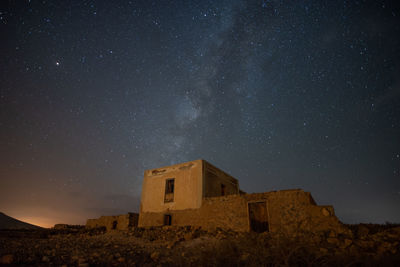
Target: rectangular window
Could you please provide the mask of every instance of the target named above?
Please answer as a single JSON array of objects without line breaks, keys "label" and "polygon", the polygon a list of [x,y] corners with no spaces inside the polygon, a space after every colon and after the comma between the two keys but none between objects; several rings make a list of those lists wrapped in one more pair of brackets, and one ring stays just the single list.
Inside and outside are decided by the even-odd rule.
[{"label": "rectangular window", "polygon": [[223,184],[221,184],[221,196],[224,196],[225,194],[225,185]]},{"label": "rectangular window", "polygon": [[169,202],[173,202],[174,200],[174,179],[167,179],[166,181],[165,194],[164,201],[165,203]]}]

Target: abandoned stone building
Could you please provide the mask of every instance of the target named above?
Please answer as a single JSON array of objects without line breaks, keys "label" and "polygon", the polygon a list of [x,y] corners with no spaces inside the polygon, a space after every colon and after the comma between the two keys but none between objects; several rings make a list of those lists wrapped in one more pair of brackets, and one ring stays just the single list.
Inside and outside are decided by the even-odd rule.
[{"label": "abandoned stone building", "polygon": [[132,227],[167,226],[193,226],[208,229],[223,228],[237,231],[274,232],[284,232],[289,233],[299,231],[310,231],[314,232],[331,230],[333,229],[337,232],[344,232],[348,229],[335,217],[333,206],[321,206],[316,204],[310,193],[300,189],[273,191],[269,192],[248,194],[240,190],[238,180],[204,160],[193,161],[145,171],[143,182],[139,215],[134,213],[116,216],[102,216],[98,219],[88,219],[86,224],[87,228],[105,227],[109,230],[126,230]]},{"label": "abandoned stone building", "polygon": [[310,193],[300,189],[275,191],[263,193],[246,194],[240,190],[238,180],[204,160],[193,161],[145,171],[142,189],[138,227],[170,225],[185,226],[196,226],[205,229],[212,229],[217,227],[239,231],[272,232],[284,231],[288,232],[299,231],[322,231],[332,229],[345,229],[335,215],[333,206],[317,206]]}]

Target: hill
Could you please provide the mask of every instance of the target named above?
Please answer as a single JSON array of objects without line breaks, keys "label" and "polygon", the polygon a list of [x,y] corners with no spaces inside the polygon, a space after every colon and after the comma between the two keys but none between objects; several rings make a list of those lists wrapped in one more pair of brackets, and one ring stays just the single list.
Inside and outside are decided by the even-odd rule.
[{"label": "hill", "polygon": [[11,217],[1,212],[0,213],[0,229],[41,229],[41,227],[24,222]]}]

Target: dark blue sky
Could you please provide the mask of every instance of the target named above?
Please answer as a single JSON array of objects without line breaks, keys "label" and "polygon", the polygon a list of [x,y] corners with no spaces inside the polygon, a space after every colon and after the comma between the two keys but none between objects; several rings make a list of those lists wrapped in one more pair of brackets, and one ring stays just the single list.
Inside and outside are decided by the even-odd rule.
[{"label": "dark blue sky", "polygon": [[0,28],[2,39],[0,43],[0,210],[12,216],[44,225],[60,222],[81,224],[89,217],[138,211],[143,170],[203,158],[238,178],[242,189],[248,192],[259,192],[283,189],[302,188],[311,192],[318,203],[334,205],[338,217],[345,222],[400,222],[400,62],[400,8],[394,1],[77,1],[0,1]]}]

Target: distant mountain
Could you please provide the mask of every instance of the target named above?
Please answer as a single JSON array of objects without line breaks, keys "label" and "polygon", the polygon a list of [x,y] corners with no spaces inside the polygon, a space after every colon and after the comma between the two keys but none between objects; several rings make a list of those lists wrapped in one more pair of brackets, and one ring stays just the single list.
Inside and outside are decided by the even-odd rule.
[{"label": "distant mountain", "polygon": [[0,229],[40,229],[41,227],[24,222],[11,217],[1,212],[0,213]]}]

